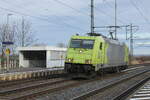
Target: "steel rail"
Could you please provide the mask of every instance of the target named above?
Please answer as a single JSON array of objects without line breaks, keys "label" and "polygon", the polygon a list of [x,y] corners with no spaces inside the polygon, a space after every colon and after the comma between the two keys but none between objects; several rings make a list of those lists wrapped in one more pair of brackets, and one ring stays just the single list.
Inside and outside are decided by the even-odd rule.
[{"label": "steel rail", "polygon": [[111,99],[114,100],[122,100],[126,99],[126,98],[140,87],[149,80],[150,80],[150,76],[148,77],[147,77],[133,85],[129,88],[128,88],[124,91],[113,98]]},{"label": "steel rail", "polygon": [[147,70],[143,71],[134,75],[132,75],[126,78],[122,78],[122,79],[110,82],[110,84],[106,84],[106,85],[100,88],[98,88],[94,90],[84,93],[71,99],[72,100],[83,100],[98,93],[101,91],[111,87],[114,85],[118,84],[126,80],[128,80],[132,78],[136,77],[142,74],[150,71],[150,70]]},{"label": "steel rail", "polygon": [[4,88],[5,90],[0,91],[0,96],[2,96],[10,94],[19,92],[23,91],[37,88],[41,87],[45,87],[45,86],[57,84],[62,83],[69,81],[71,80],[63,79],[61,80],[54,81],[50,82],[52,81],[50,80],[46,82],[43,82],[45,81],[35,84],[30,84],[26,86],[19,87],[15,88],[7,89]]},{"label": "steel rail", "polygon": [[34,78],[31,78],[18,80],[8,81],[0,82],[0,88],[3,87],[9,87],[10,86],[22,84],[32,82],[45,80],[57,78],[62,78],[67,76],[67,74],[54,74],[56,75],[46,76]]}]

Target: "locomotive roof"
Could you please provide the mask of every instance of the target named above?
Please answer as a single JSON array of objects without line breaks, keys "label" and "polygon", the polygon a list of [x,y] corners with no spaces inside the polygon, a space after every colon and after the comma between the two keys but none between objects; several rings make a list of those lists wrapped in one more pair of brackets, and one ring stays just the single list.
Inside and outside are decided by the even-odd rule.
[{"label": "locomotive roof", "polygon": [[117,40],[106,38],[103,37],[104,40],[112,44],[123,45],[125,45],[125,43],[121,42],[118,40]]},{"label": "locomotive roof", "polygon": [[104,36],[74,36],[72,38],[77,39],[81,38],[79,39],[96,39],[98,37],[103,39],[107,42],[111,44],[121,45],[125,45],[126,44],[117,40],[111,39]]}]

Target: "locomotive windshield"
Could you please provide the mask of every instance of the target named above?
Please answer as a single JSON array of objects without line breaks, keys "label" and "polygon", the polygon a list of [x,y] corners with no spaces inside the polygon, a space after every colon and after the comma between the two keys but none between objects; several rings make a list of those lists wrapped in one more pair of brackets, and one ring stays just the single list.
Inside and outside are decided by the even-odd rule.
[{"label": "locomotive windshield", "polygon": [[76,39],[72,39],[71,41],[70,48],[79,48],[92,49],[94,44],[94,40],[88,40]]}]

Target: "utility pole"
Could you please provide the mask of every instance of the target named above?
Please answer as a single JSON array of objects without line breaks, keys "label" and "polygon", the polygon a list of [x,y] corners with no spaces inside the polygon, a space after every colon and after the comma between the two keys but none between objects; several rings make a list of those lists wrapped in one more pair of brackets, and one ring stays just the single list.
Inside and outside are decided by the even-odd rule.
[{"label": "utility pole", "polygon": [[[102,27],[96,27],[94,26],[94,3],[93,4],[94,0],[91,0],[91,33],[94,33],[94,30],[95,28],[109,28],[111,31],[110,31],[110,34],[113,40],[114,39],[117,40],[117,29],[122,27],[122,26],[117,26],[117,0],[114,0],[115,2],[114,8],[115,8],[115,13],[114,13],[114,17],[115,19],[114,19],[114,25],[111,26],[102,26]],[[115,35],[113,36],[113,34]],[[124,27],[124,26],[123,27]],[[112,29],[113,29],[113,30]]]},{"label": "utility pole", "polygon": [[95,33],[94,32],[94,27],[95,29],[94,24],[94,0],[91,0],[91,34]]},{"label": "utility pole", "polygon": [[115,39],[117,39],[117,0],[115,0]]},{"label": "utility pole", "polygon": [[[9,13],[8,15],[7,13],[7,36],[6,34],[7,37],[5,41],[10,41],[9,38],[10,40],[9,35],[10,35],[9,31],[10,33],[9,28],[9,17],[13,15],[14,14]],[[8,70],[10,66],[9,65],[9,58],[10,60],[9,54],[6,54],[7,60],[7,68],[6,69]],[[7,49],[10,47],[6,46]],[[10,50],[10,49],[9,48],[9,50]]]},{"label": "utility pole", "polygon": [[133,25],[131,23],[130,28],[130,64],[132,64],[133,56]]},{"label": "utility pole", "polygon": [[24,24],[25,21],[23,17],[22,18],[22,41],[21,46],[24,47],[25,45],[24,40],[25,42],[25,32],[24,30],[25,26],[25,22]]},{"label": "utility pole", "polygon": [[[134,54],[134,43],[133,30],[136,31],[140,28],[137,26],[133,26],[133,24],[130,24],[130,60],[130,64],[133,64],[131,62],[132,62]],[[135,30],[135,28],[136,28],[136,29]]]}]

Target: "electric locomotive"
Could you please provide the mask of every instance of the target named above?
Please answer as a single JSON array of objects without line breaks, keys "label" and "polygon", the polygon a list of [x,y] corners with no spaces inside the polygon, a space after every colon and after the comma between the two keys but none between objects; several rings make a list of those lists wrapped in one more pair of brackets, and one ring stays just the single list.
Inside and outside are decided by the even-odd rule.
[{"label": "electric locomotive", "polygon": [[95,74],[104,71],[109,71],[118,72],[121,70],[126,69],[129,62],[129,51],[127,46],[123,43],[121,43],[117,40],[107,38],[103,36],[72,36],[68,46],[66,58],[65,63],[65,70],[68,74],[69,73],[77,75],[81,74],[87,76],[89,76],[93,74],[93,73]]}]

